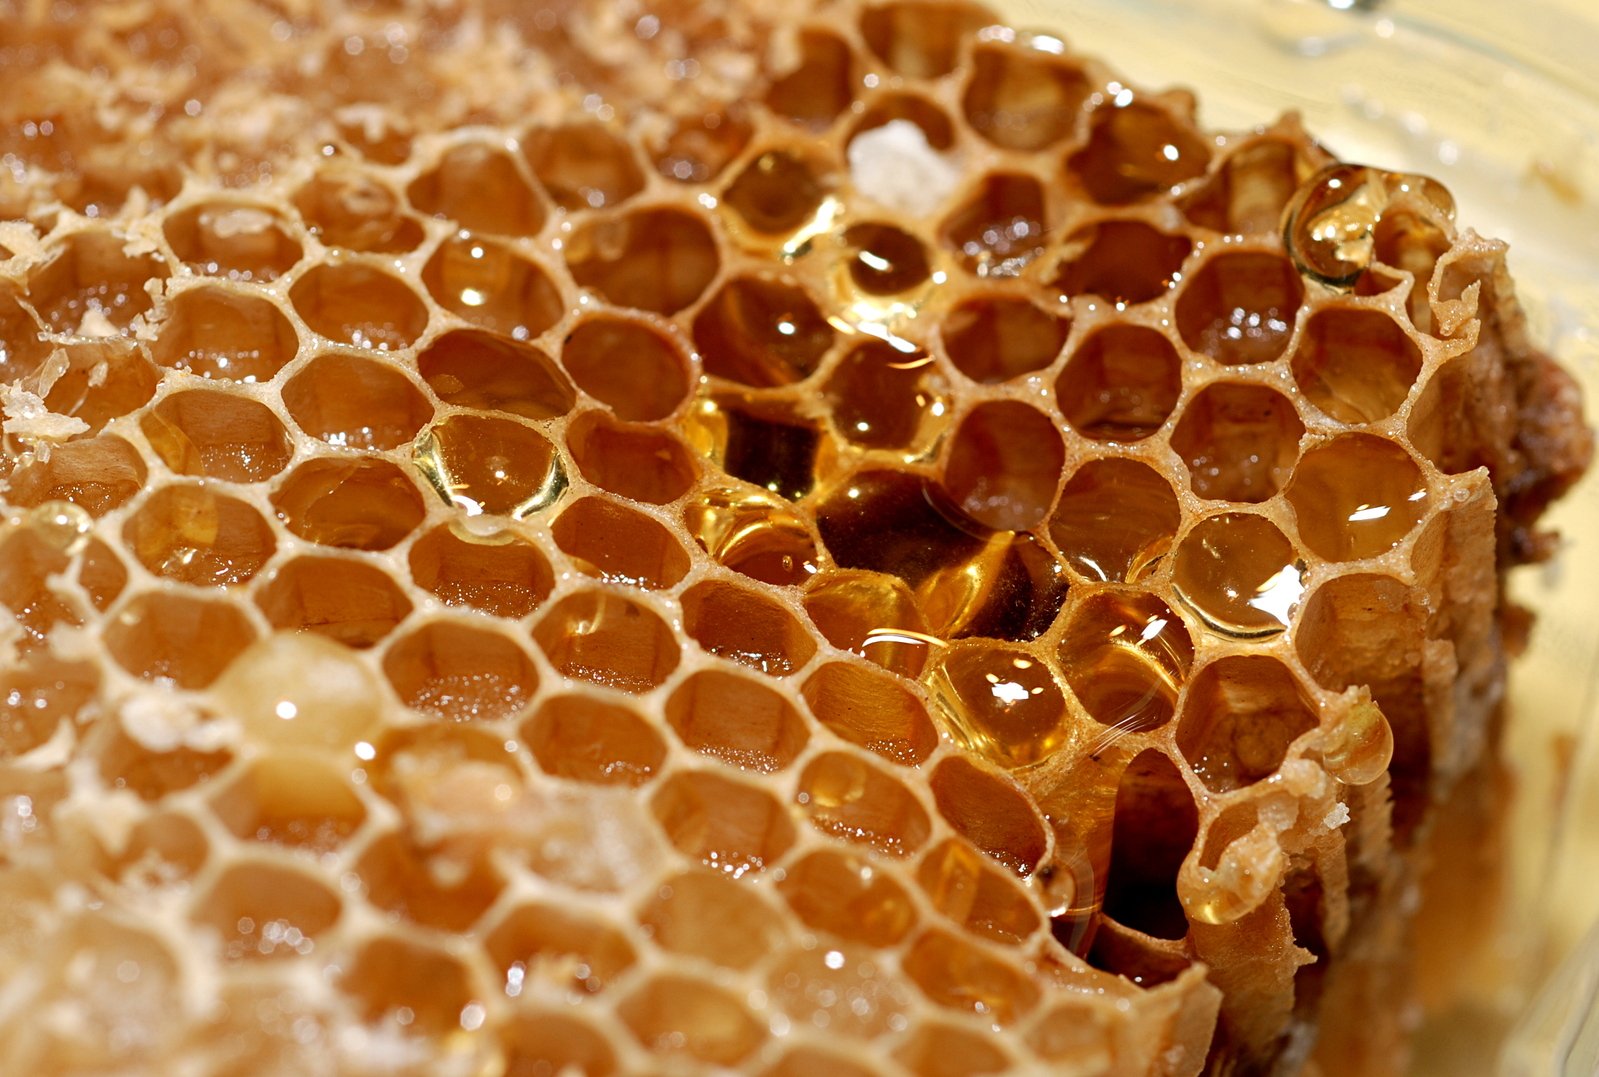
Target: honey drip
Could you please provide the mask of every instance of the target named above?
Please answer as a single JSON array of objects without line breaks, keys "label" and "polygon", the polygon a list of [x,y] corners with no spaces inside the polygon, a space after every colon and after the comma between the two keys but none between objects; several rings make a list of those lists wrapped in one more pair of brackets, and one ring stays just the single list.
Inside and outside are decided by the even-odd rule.
[{"label": "honey drip", "polygon": [[1339,291],[1353,289],[1374,259],[1376,229],[1390,203],[1401,197],[1418,204],[1443,224],[1453,222],[1455,211],[1453,198],[1442,184],[1425,176],[1384,171],[1360,165],[1334,163],[1304,182],[1284,212],[1283,242],[1301,273]]}]

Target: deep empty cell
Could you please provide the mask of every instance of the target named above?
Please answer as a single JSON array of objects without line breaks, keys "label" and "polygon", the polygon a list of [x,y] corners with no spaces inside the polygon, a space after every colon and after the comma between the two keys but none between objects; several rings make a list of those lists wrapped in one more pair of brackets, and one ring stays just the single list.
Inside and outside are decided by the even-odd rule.
[{"label": "deep empty cell", "polygon": [[14,506],[29,508],[51,501],[65,501],[77,505],[93,516],[100,516],[122,504],[143,488],[147,474],[144,462],[132,445],[119,437],[103,435],[96,438],[56,445],[50,451],[47,459],[37,458],[11,472],[4,485],[5,498]]},{"label": "deep empty cell", "polygon": [[247,281],[273,281],[294,266],[302,255],[301,247],[272,208],[247,203],[214,201],[197,204],[167,216],[162,228],[176,257],[196,273]]},{"label": "deep empty cell", "polygon": [[1073,233],[1063,246],[1063,257],[1051,284],[1064,296],[1095,295],[1115,304],[1139,304],[1162,296],[1181,275],[1183,265],[1193,246],[1186,236],[1167,234],[1139,220],[1107,220]]},{"label": "deep empty cell", "polygon": [[503,1047],[507,1074],[582,1073],[591,1077],[607,1077],[615,1071],[615,1055],[605,1036],[586,1021],[566,1012],[542,1012],[520,1007],[514,1015],[499,1027],[498,1035]]},{"label": "deep empty cell", "polygon": [[889,947],[904,938],[917,920],[916,907],[888,863],[871,856],[839,848],[826,848],[808,854],[791,865],[776,886],[796,915],[808,926],[869,947]]},{"label": "deep empty cell", "polygon": [[410,613],[413,604],[387,572],[377,567],[348,557],[313,556],[296,558],[278,568],[255,592],[255,600],[274,629],[312,631],[354,648],[368,648],[383,638]]},{"label": "deep empty cell", "polygon": [[425,237],[418,222],[405,212],[401,201],[394,191],[372,175],[348,164],[339,164],[322,170],[296,192],[293,201],[308,229],[326,246],[370,253],[397,253],[414,249]]},{"label": "deep empty cell", "polygon": [[1276,136],[1245,143],[1229,152],[1226,159],[1194,194],[1185,200],[1182,208],[1189,220],[1202,227],[1229,234],[1250,234],[1274,231],[1279,227],[1283,213],[1301,182],[1299,154],[1293,144]]},{"label": "deep empty cell", "polygon": [[158,591],[141,594],[125,603],[101,631],[103,645],[120,666],[136,676],[153,681],[169,681],[179,689],[196,689],[209,685],[235,657],[250,644],[256,635],[249,618],[232,603],[171,592]]},{"label": "deep empty cell", "polygon": [[817,546],[806,519],[774,494],[749,492],[747,488],[715,487],[690,500],[683,510],[684,525],[691,536],[719,565],[764,583],[785,586],[802,584],[818,570]]},{"label": "deep empty cell", "polygon": [[679,770],[658,787],[650,802],[652,812],[674,848],[712,869],[737,878],[775,863],[794,844],[794,828],[787,809],[762,788],[706,771]]},{"label": "deep empty cell", "polygon": [[920,676],[930,647],[927,625],[907,584],[896,577],[867,571],[832,569],[815,575],[804,598],[807,615],[825,639],[835,647],[864,656],[878,666],[907,677]]},{"label": "deep empty cell", "polygon": [[689,361],[673,339],[642,321],[600,315],[580,323],[567,335],[561,350],[561,364],[582,390],[609,407],[618,418],[630,421],[647,421],[665,418],[673,412],[689,393]]},{"label": "deep empty cell", "polygon": [[1072,135],[1082,108],[1092,89],[1086,74],[1077,65],[1032,46],[1025,36],[1014,42],[989,41],[978,44],[973,51],[973,71],[962,98],[962,108],[968,122],[982,136],[999,147],[1026,152],[1042,150]]},{"label": "deep empty cell", "polygon": [[321,853],[340,847],[357,831],[368,815],[362,802],[348,781],[348,769],[336,762],[293,752],[259,756],[209,801],[210,810],[234,836],[242,840],[274,844]]},{"label": "deep empty cell", "polygon": [[569,678],[588,681],[632,693],[644,692],[662,683],[677,665],[680,652],[673,629],[647,606],[614,592],[594,590],[570,594],[545,611],[534,630],[534,638],[558,671]]},{"label": "deep empty cell", "polygon": [[296,356],[299,341],[292,326],[274,304],[262,298],[234,292],[218,285],[188,289],[172,299],[151,349],[152,357],[162,366],[191,372],[209,379],[265,382]]},{"label": "deep empty cell", "polygon": [[770,676],[785,676],[805,665],[817,649],[810,633],[787,608],[743,585],[721,580],[707,580],[688,589],[680,596],[684,632],[708,652],[746,665]]},{"label": "deep empty cell", "polygon": [[[1413,326],[1423,333],[1434,332],[1431,304],[1427,294],[1438,261],[1453,245],[1452,235],[1440,225],[1436,212],[1390,208],[1380,215],[1373,230],[1373,255],[1378,263],[1412,274],[1412,281],[1405,305]],[[1379,275],[1368,270],[1357,288],[1357,292]]]},{"label": "deep empty cell", "polygon": [[643,172],[628,142],[611,127],[595,121],[580,121],[530,130],[522,140],[523,152],[535,175],[557,205],[566,210],[595,209],[619,204],[640,191],[643,185]]},{"label": "deep empty cell", "polygon": [[400,469],[386,460],[370,458],[320,458],[301,464],[278,485],[270,500],[288,529],[303,539],[324,545],[369,550],[381,550],[391,548],[419,525],[424,517],[424,507],[417,489]]},{"label": "deep empty cell", "polygon": [[698,869],[667,876],[637,911],[639,925],[656,946],[671,953],[696,957],[725,968],[746,969],[770,954],[787,948],[783,920],[756,889],[719,873]]},{"label": "deep empty cell", "polygon": [[504,531],[484,536],[445,524],[428,531],[411,546],[408,559],[413,581],[449,605],[466,606],[502,617],[519,618],[533,611],[548,595],[554,583],[551,568],[537,546],[514,532]]},{"label": "deep empty cell", "polygon": [[345,965],[342,976],[337,980],[341,993],[353,1002],[362,1020],[372,1024],[394,1022],[403,1012],[406,1028],[413,1033],[439,1038],[459,1029],[462,1010],[473,1000],[476,988],[468,968],[444,950],[386,935],[367,941]]},{"label": "deep empty cell", "polygon": [[1110,864],[1103,903],[1104,913],[1121,925],[1160,939],[1181,939],[1188,933],[1188,923],[1176,891],[1176,875],[1197,834],[1198,817],[1192,796],[1175,766],[1163,755],[1152,749],[1140,753],[1128,766],[1117,789]]},{"label": "deep empty cell", "polygon": [[156,575],[197,585],[218,586],[241,583],[254,576],[276,550],[276,541],[266,521],[245,502],[218,493],[203,485],[175,484],[161,488],[151,495],[123,525],[123,542],[144,567]]},{"label": "deep empty cell", "polygon": [[823,130],[853,102],[855,88],[854,57],[849,44],[832,33],[817,29],[805,29],[800,32],[798,63],[771,81],[764,98],[767,107],[780,116],[815,131]]},{"label": "deep empty cell", "polygon": [[[112,420],[141,409],[151,400],[162,377],[146,356],[146,349],[136,342],[120,338],[104,338],[66,345],[60,349],[68,364],[43,398],[51,412],[81,419],[88,425],[88,434],[97,434]],[[0,377],[4,369],[4,346],[0,344]]]},{"label": "deep empty cell", "polygon": [[1002,401],[977,405],[963,420],[953,437],[944,470],[944,486],[966,515],[995,530],[1025,530],[1039,524],[1050,510],[1064,463],[1064,446],[1053,422],[1036,409],[1020,402]]},{"label": "deep empty cell", "polygon": [[426,289],[441,306],[475,326],[520,342],[534,338],[556,324],[566,313],[566,304],[550,275],[540,264],[519,254],[506,244],[489,238],[461,233],[444,240],[425,265],[421,276]]},{"label": "deep empty cell", "polygon": [[1296,467],[1286,495],[1294,509],[1301,539],[1315,554],[1332,561],[1351,561],[1380,555],[1400,543],[1430,511],[1427,481],[1415,461],[1402,447],[1383,438],[1364,434],[1349,434],[1309,449]]},{"label": "deep empty cell", "polygon": [[974,4],[928,2],[924,0],[901,0],[894,3],[866,8],[861,14],[860,29],[862,37],[872,52],[898,73],[914,78],[936,78],[950,73],[959,62],[970,38],[980,29],[995,21],[988,9]]},{"label": "deep empty cell", "polygon": [[711,230],[697,214],[659,206],[606,216],[587,222],[576,228],[566,242],[566,264],[578,286],[589,288],[615,304],[670,315],[695,302],[716,277],[720,267],[720,257]]},{"label": "deep empty cell", "polygon": [[850,226],[843,234],[843,244],[851,252],[846,263],[852,281],[858,289],[872,296],[895,295],[916,287],[928,279],[931,271],[926,250],[917,236],[886,223],[867,222]]},{"label": "deep empty cell", "polygon": [[48,331],[61,334],[108,335],[101,327],[109,327],[113,332],[127,329],[135,318],[150,311],[153,299],[145,289],[146,282],[163,280],[169,275],[161,259],[152,254],[130,255],[125,252],[126,240],[106,231],[84,231],[69,236],[47,254],[48,259],[29,274],[26,297]]},{"label": "deep empty cell", "polygon": [[1066,167],[1095,201],[1108,205],[1126,204],[1153,197],[1205,172],[1210,158],[1210,147],[1193,127],[1154,102],[1134,100],[1123,105],[1119,98],[1096,108],[1090,116],[1091,132],[1087,145],[1070,157]]},{"label": "deep empty cell", "polygon": [[196,898],[190,919],[214,932],[220,944],[222,961],[283,960],[303,956],[313,950],[319,937],[332,927],[342,912],[342,899],[317,877],[301,869],[279,864],[245,860],[229,864],[208,888]]},{"label": "deep empty cell", "polygon": [[302,430],[335,446],[368,449],[391,449],[407,442],[431,419],[434,411],[419,389],[391,363],[340,354],[316,356],[284,385],[281,396],[285,407]]},{"label": "deep empty cell", "polygon": [[932,830],[929,818],[917,797],[901,781],[856,754],[830,751],[812,759],[801,773],[795,798],[801,813],[820,831],[842,841],[864,845],[890,857],[912,856],[926,841]]},{"label": "deep empty cell", "polygon": [[734,993],[700,978],[673,973],[658,974],[634,988],[617,1006],[617,1015],[645,1048],[659,1055],[700,1063],[713,1067],[731,1067],[750,1056],[768,1035],[766,1027],[751,1016]]},{"label": "deep empty cell", "polygon": [[1105,588],[1083,597],[1069,610],[1058,652],[1059,664],[1074,695],[1092,717],[1118,734],[1159,728],[1173,717],[1178,695],[1192,665],[1195,650],[1183,623],[1158,597],[1141,591]]},{"label": "deep empty cell", "polygon": [[918,881],[936,908],[971,933],[1002,943],[1022,942],[1041,926],[1041,917],[1025,891],[1006,873],[986,862],[983,855],[969,845],[958,840],[948,840],[933,849],[923,859],[917,871]]},{"label": "deep empty cell", "polygon": [[172,472],[246,483],[262,481],[280,472],[292,454],[292,441],[285,427],[268,407],[254,400],[215,390],[188,390],[168,395],[141,416],[140,425],[149,445]]},{"label": "deep empty cell", "polygon": [[1170,443],[1187,464],[1192,491],[1203,498],[1258,503],[1272,497],[1286,482],[1296,462],[1304,427],[1290,399],[1267,386],[1217,382],[1207,387],[1186,404]]},{"label": "deep empty cell", "polygon": [[1335,419],[1348,423],[1376,422],[1390,416],[1407,397],[1423,364],[1420,348],[1389,314],[1377,309],[1334,307],[1317,311],[1307,322],[1305,332],[1290,361],[1296,381],[1310,402]]},{"label": "deep empty cell", "polygon": [[1033,176],[1017,173],[995,173],[985,177],[943,222],[938,232],[944,244],[955,253],[958,264],[979,277],[1010,277],[1018,275],[1043,249],[1048,225],[1043,188]]},{"label": "deep empty cell", "polygon": [[[938,929],[931,929],[912,943],[902,959],[902,969],[934,1004],[953,1010],[977,1014],[994,1026],[1010,1025],[1026,1015],[1039,1002],[1040,988],[1030,975],[972,942]],[[987,1038],[968,1037],[953,1029],[949,1030],[956,1043],[933,1048],[941,1053],[954,1049],[964,1065],[957,1072],[982,1072],[987,1066],[970,1064],[969,1058],[984,1058]],[[976,1041],[968,1046],[961,1041],[970,1039]]]},{"label": "deep empty cell", "polygon": [[693,335],[707,374],[754,387],[778,386],[800,381],[814,371],[833,341],[834,333],[808,292],[798,284],[765,278],[741,277],[726,283],[695,317]]},{"label": "deep empty cell", "polygon": [[1441,363],[1426,379],[1409,414],[1406,431],[1409,443],[1419,455],[1429,460],[1444,474],[1459,474],[1488,465],[1487,455],[1475,428],[1480,421],[1479,410],[1469,402],[1478,398],[1476,357],[1472,352]]},{"label": "deep empty cell", "polygon": [[1318,725],[1315,707],[1292,673],[1277,659],[1261,655],[1234,655],[1209,664],[1193,678],[1177,728],[1176,743],[1196,775],[1209,788],[1218,793],[1254,783],[1278,771],[1292,742]]},{"label": "deep empty cell", "polygon": [[1178,597],[1213,630],[1238,638],[1255,638],[1273,635],[1285,629],[1304,592],[1304,564],[1293,544],[1266,518],[1250,513],[1225,513],[1207,518],[1194,526],[1178,545],[1173,560],[1173,582]]},{"label": "deep empty cell", "polygon": [[945,352],[957,368],[973,380],[989,385],[1046,368],[1058,356],[1070,330],[1070,320],[1064,314],[1045,311],[1024,297],[996,293],[967,300],[947,315],[939,327]]},{"label": "deep empty cell", "polygon": [[670,179],[685,183],[704,183],[713,181],[744,149],[753,133],[748,111],[739,101],[722,108],[697,109],[673,121],[665,131],[647,140],[657,172]]},{"label": "deep empty cell", "polygon": [[964,758],[953,756],[940,761],[930,780],[930,788],[939,812],[954,829],[984,853],[1020,876],[1029,875],[1043,858],[1048,844],[1044,823],[1023,791],[1010,781]]},{"label": "deep empty cell", "polygon": [[539,681],[530,657],[510,638],[499,633],[451,621],[434,621],[390,644],[383,662],[384,673],[404,705],[447,721],[496,720],[514,715],[530,701]]},{"label": "deep empty cell", "polygon": [[865,448],[903,449],[921,445],[942,428],[949,406],[943,379],[932,369],[932,358],[921,352],[906,354],[882,341],[869,340],[855,346],[836,363],[822,387],[837,432],[850,442]]},{"label": "deep empty cell", "polygon": [[852,662],[831,662],[821,666],[806,679],[801,693],[815,718],[835,734],[893,762],[909,766],[920,765],[938,745],[939,735],[921,699],[896,677],[875,668]]},{"label": "deep empty cell", "polygon": [[545,435],[520,421],[461,412],[428,426],[414,442],[412,462],[439,498],[468,516],[501,515],[521,520],[557,502],[568,487],[566,472],[558,451]]},{"label": "deep empty cell", "polygon": [[622,930],[602,920],[578,913],[553,902],[522,905],[510,912],[485,936],[483,947],[502,977],[501,984],[512,998],[524,990],[560,984],[581,996],[602,991],[636,960],[636,951]]},{"label": "deep empty cell", "polygon": [[919,128],[929,147],[940,152],[948,150],[954,144],[955,130],[953,122],[940,106],[928,98],[915,93],[885,92],[870,99],[852,129],[850,136],[851,142],[862,133],[881,127],[895,120],[903,120]]},{"label": "deep empty cell", "polygon": [[722,200],[750,230],[761,235],[777,237],[789,234],[812,220],[827,193],[823,179],[818,176],[819,167],[796,155],[780,150],[771,150],[757,156],[738,173],[723,191]]},{"label": "deep empty cell", "polygon": [[628,707],[582,695],[559,695],[542,702],[532,719],[522,725],[522,738],[545,773],[593,784],[640,786],[660,772],[666,753],[665,742],[653,725]]},{"label": "deep empty cell", "polygon": [[410,204],[422,213],[451,220],[463,230],[527,237],[541,231],[546,218],[545,208],[518,169],[510,155],[497,146],[468,142],[453,146],[406,188]]},{"label": "deep empty cell", "polygon": [[692,486],[698,472],[687,448],[671,433],[650,427],[619,422],[603,412],[589,410],[567,423],[566,444],[582,476],[598,487],[627,498],[653,504],[665,504],[678,498]]},{"label": "deep empty cell", "polygon": [[1055,383],[1056,401],[1066,419],[1078,432],[1094,440],[1118,442],[1138,441],[1160,430],[1173,410],[1182,390],[1181,363],[1173,344],[1161,333],[1148,327],[1130,326],[1110,326],[1094,333],[1077,347]]},{"label": "deep empty cell", "polygon": [[690,566],[688,555],[675,535],[655,519],[618,502],[592,496],[578,500],[564,509],[551,526],[551,536],[581,572],[611,582],[654,589],[670,587],[683,578]]},{"label": "deep empty cell", "polygon": [[564,374],[548,355],[536,347],[478,329],[458,329],[447,332],[423,349],[416,360],[419,373],[442,402],[475,409],[502,411],[528,419],[541,420],[566,414],[572,408],[576,395]]},{"label": "deep empty cell", "polygon": [[965,641],[937,649],[923,683],[946,719],[945,728],[969,749],[1004,767],[1027,766],[1047,758],[1066,743],[1070,730],[1064,695],[1047,666],[1027,652],[982,641]]},{"label": "deep empty cell", "polygon": [[405,348],[413,344],[426,328],[428,317],[426,308],[407,283],[383,269],[361,263],[332,260],[318,264],[296,280],[290,291],[291,303],[310,329],[331,341],[384,351]]},{"label": "deep empty cell", "polygon": [[1184,284],[1176,305],[1176,321],[1183,340],[1192,349],[1228,365],[1268,362],[1281,355],[1292,333],[1304,293],[1297,270],[1287,258],[1272,252],[1224,253],[1210,259]]}]

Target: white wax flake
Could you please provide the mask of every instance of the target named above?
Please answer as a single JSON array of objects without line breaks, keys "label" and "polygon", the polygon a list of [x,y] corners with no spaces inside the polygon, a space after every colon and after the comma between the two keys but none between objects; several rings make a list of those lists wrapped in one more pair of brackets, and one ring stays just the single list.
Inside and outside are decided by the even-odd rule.
[{"label": "white wax flake", "polygon": [[930,216],[954,190],[961,178],[957,166],[930,146],[922,129],[910,121],[895,118],[884,125],[859,134],[849,145],[848,156],[852,183],[858,193],[886,206],[917,218]]},{"label": "white wax flake", "polygon": [[23,389],[18,385],[0,385],[0,431],[32,444],[63,442],[89,429],[88,424],[80,418],[53,413],[38,394]]},{"label": "white wax flake", "polygon": [[1336,829],[1349,821],[1351,817],[1347,804],[1340,802],[1333,807],[1323,819],[1323,824],[1328,830]]}]

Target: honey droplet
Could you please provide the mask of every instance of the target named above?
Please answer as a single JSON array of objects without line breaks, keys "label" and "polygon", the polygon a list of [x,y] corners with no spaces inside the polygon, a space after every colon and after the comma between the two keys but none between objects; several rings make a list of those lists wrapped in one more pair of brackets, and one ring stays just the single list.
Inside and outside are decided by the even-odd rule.
[{"label": "honey droplet", "polygon": [[1205,519],[1191,530],[1178,547],[1173,564],[1174,582],[1178,598],[1215,631],[1241,639],[1264,637],[1282,633],[1305,591],[1302,581],[1304,566],[1289,540],[1266,518],[1246,513],[1226,513]]},{"label": "honey droplet", "polygon": [[947,720],[949,731],[969,748],[1005,767],[1025,766],[1043,760],[1065,743],[1068,729],[1063,693],[1046,665],[1022,650],[971,643],[944,648],[937,656],[924,682]]},{"label": "honey droplet", "polygon": [[458,415],[426,427],[413,444],[412,459],[419,472],[446,503],[456,506],[469,516],[487,514],[522,519],[557,502],[568,486],[566,471],[554,446],[538,431],[508,419]]},{"label": "honey droplet", "polygon": [[1323,750],[1323,758],[1327,771],[1338,780],[1348,785],[1366,785],[1386,770],[1393,756],[1394,740],[1392,729],[1377,703],[1367,695],[1348,706],[1341,718],[1329,728]]},{"label": "honey droplet", "polygon": [[1333,288],[1351,290],[1373,260],[1377,225],[1390,201],[1399,197],[1418,204],[1434,217],[1450,223],[1454,217],[1454,200],[1443,185],[1425,176],[1386,172],[1365,166],[1341,163],[1329,166],[1306,181],[1289,204],[1284,217],[1284,243],[1300,272]]},{"label": "honey droplet", "polygon": [[24,525],[51,547],[68,556],[72,556],[83,550],[93,525],[92,517],[83,507],[67,501],[49,500],[34,507],[24,516]]}]

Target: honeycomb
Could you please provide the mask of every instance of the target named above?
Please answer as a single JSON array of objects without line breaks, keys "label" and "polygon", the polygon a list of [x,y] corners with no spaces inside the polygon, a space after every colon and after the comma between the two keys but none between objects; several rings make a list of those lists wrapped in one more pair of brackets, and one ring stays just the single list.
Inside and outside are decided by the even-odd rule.
[{"label": "honeycomb", "polygon": [[0,511],[0,1073],[36,1075],[533,1075],[745,1071],[769,1076],[1394,1072],[1404,1064],[1415,893],[1443,807],[1490,787],[1506,664],[1529,620],[1502,598],[1503,571],[1553,551],[1535,518],[1583,469],[1591,449],[1572,383],[1530,342],[1499,244],[1456,226],[1450,195],[1433,181],[1338,161],[1289,118],[1239,134],[1200,130],[1191,95],[1134,89],[1051,34],[1015,32],[970,3],[771,5],[401,0],[49,3],[0,2]]}]

